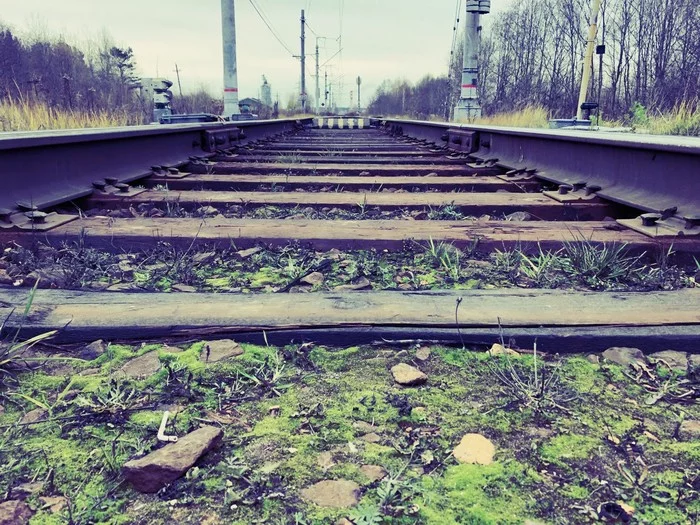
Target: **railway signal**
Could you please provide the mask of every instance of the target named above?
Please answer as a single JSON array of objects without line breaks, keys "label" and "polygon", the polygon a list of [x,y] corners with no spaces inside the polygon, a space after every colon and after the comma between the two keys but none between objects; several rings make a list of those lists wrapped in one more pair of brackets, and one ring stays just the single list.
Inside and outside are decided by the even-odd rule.
[{"label": "railway signal", "polygon": [[151,115],[152,122],[160,122],[161,118],[172,114],[172,104],[173,94],[170,90],[174,82],[164,78],[143,78],[141,81],[141,95],[147,109],[147,114]]}]

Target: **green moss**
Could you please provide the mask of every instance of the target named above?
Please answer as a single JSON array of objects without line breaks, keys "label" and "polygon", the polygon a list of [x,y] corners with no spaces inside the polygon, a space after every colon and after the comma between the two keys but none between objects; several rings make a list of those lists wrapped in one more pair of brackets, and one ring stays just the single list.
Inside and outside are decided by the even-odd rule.
[{"label": "green moss", "polygon": [[266,286],[283,284],[287,282],[287,278],[281,275],[281,270],[270,267],[263,267],[256,272],[250,275],[250,288],[262,288]]},{"label": "green moss", "polygon": [[341,350],[329,350],[323,347],[315,347],[310,353],[310,359],[317,365],[328,371],[336,372],[346,370],[349,366],[350,362],[360,351],[360,347],[352,347]]},{"label": "green moss", "polygon": [[540,454],[542,459],[550,463],[564,466],[571,461],[582,460],[589,458],[594,449],[600,445],[600,440],[587,436],[575,434],[565,434],[556,437],[545,443],[541,448]]},{"label": "green moss", "polygon": [[572,499],[580,500],[584,500],[588,498],[590,494],[590,492],[587,488],[580,485],[567,485],[560,491],[563,495]]},{"label": "green moss", "polygon": [[561,369],[562,377],[566,379],[567,384],[579,393],[600,394],[604,388],[605,383],[602,379],[599,369],[599,365],[589,362],[586,358],[580,357],[573,357],[566,360]]},{"label": "green moss", "polygon": [[434,481],[428,479],[423,482],[425,506],[421,509],[421,516],[430,524],[456,523],[465,524],[521,524],[527,515],[527,503],[522,491],[528,484],[527,468],[518,462],[510,461],[494,463],[490,465],[474,465],[468,464],[449,467],[442,478]]},{"label": "green moss", "polygon": [[635,515],[635,519],[638,523],[661,524],[674,524],[689,523],[687,520],[687,514],[680,509],[670,504],[661,504],[645,505],[641,507]]}]

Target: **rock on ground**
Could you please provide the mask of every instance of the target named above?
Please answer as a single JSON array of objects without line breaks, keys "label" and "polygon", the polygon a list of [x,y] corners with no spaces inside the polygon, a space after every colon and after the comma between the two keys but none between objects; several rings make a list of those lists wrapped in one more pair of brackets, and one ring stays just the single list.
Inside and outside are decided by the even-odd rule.
[{"label": "rock on ground", "polygon": [[469,433],[464,436],[458,445],[453,451],[454,457],[461,463],[465,463],[487,465],[492,463],[496,450],[494,444],[488,439],[481,434]]},{"label": "rock on ground", "polygon": [[337,480],[327,480],[321,481],[301,491],[302,498],[323,507],[338,508],[343,508],[355,506],[359,501],[359,494],[360,486],[355,482],[343,479]]},{"label": "rock on ground", "polygon": [[23,525],[28,523],[33,514],[33,513],[26,503],[16,500],[11,500],[0,503],[0,525]]},{"label": "rock on ground", "polygon": [[104,341],[100,339],[93,342],[87,345],[80,351],[79,355],[80,359],[91,361],[101,356],[107,349],[107,345]]},{"label": "rock on ground", "polygon": [[430,358],[431,352],[430,348],[426,347],[421,347],[417,349],[415,357],[420,361],[426,361]]},{"label": "rock on ground", "polygon": [[642,351],[636,348],[618,347],[611,347],[604,351],[602,355],[604,358],[608,360],[623,366],[638,365],[646,364],[646,360]]},{"label": "rock on ground", "polygon": [[170,353],[178,353],[183,351],[175,347],[163,347],[162,349],[149,352],[129,361],[120,368],[120,371],[130,378],[139,378],[148,377],[154,374],[160,369],[161,365],[159,357],[159,352]]},{"label": "rock on ground", "polygon": [[126,480],[139,492],[153,493],[181,476],[194,465],[201,456],[211,449],[221,440],[223,433],[221,429],[211,426],[204,426],[194,431],[175,442],[153,452],[142,458],[127,462],[122,468],[122,472]]},{"label": "rock on ground", "polygon": [[303,278],[299,281],[310,285],[319,285],[323,283],[325,279],[323,273],[319,272],[313,272]]},{"label": "rock on ground", "polygon": [[506,347],[498,343],[494,343],[488,352],[490,356],[505,355],[516,357],[520,357],[520,353],[512,349]]},{"label": "rock on ground", "polygon": [[204,362],[214,363],[237,356],[242,355],[244,351],[240,344],[230,339],[223,339],[206,342],[200,356],[200,360]]},{"label": "rock on ground", "polygon": [[28,412],[24,415],[20,421],[20,424],[32,424],[43,420],[48,417],[48,412],[42,408],[37,408]]},{"label": "rock on ground", "polygon": [[682,441],[689,441],[700,440],[700,421],[696,420],[685,420],[679,425],[678,436]]},{"label": "rock on ground", "polygon": [[374,482],[382,479],[387,476],[387,471],[383,467],[376,465],[364,465],[360,467],[360,471],[372,482]]},{"label": "rock on ground", "polygon": [[685,374],[688,369],[688,353],[672,350],[665,350],[651,354],[648,357],[654,360],[660,360],[666,363],[672,371],[679,372]]},{"label": "rock on ground", "polygon": [[410,365],[404,363],[400,363],[391,368],[391,372],[394,379],[397,383],[406,386],[415,386],[423,384],[427,381],[428,376],[418,369]]},{"label": "rock on ground", "polygon": [[364,441],[368,443],[378,443],[380,442],[382,438],[378,434],[374,432],[370,432],[370,433],[365,434],[360,438]]}]

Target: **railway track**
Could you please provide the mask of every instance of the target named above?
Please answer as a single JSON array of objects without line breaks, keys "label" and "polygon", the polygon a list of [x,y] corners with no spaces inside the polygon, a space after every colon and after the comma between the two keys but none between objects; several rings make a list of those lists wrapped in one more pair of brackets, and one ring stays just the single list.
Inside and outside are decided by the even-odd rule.
[{"label": "railway track", "polygon": [[[167,244],[182,259],[204,254],[195,265],[200,271],[238,253],[240,272],[255,248],[275,252],[278,261],[289,247],[305,253],[299,266],[265,288],[268,292],[314,292],[262,294],[254,287],[231,287],[228,294],[196,293],[143,294],[127,282],[116,291],[75,290],[45,278],[43,284],[57,289],[38,290],[29,322],[12,314],[8,326],[20,326],[29,334],[61,327],[59,340],[72,341],[111,337],[190,336],[194,333],[235,333],[239,339],[284,343],[292,339],[353,342],[425,339],[489,344],[502,334],[526,345],[535,338],[573,350],[643,342],[646,349],[693,348],[700,337],[700,296],[685,280],[684,290],[665,291],[662,283],[650,291],[592,292],[573,280],[545,291],[539,278],[558,254],[604,257],[609,253],[626,254],[620,265],[634,260],[640,272],[659,272],[672,252],[690,280],[700,251],[700,145],[693,140],[640,139],[571,133],[484,128],[406,121],[333,120],[314,123],[309,120],[215,125],[193,125],[66,134],[26,134],[0,140],[0,164],[4,172],[0,236],[4,245],[38,251],[40,244],[60,250],[96,250],[123,258]],[[514,253],[530,267],[525,288],[464,281],[460,268],[486,266],[505,272],[504,260]],[[352,252],[374,252],[375,265],[392,276],[382,286],[343,268],[354,264]],[[0,290],[1,309],[8,315],[26,300],[27,287],[9,285]],[[435,270],[421,281],[409,262],[432,254]],[[10,274],[8,282],[29,285],[42,275],[40,269],[33,279]],[[347,282],[340,284],[328,275],[341,272]],[[437,272],[444,287],[431,282]],[[401,264],[391,257],[404,253]]]}]

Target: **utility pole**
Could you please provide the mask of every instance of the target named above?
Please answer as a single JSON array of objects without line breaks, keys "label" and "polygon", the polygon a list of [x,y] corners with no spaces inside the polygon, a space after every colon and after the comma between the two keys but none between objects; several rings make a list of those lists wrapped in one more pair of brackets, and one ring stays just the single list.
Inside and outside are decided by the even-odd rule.
[{"label": "utility pole", "polygon": [[324,106],[326,110],[327,114],[329,112],[328,109],[328,99],[329,95],[328,82],[328,75],[327,70],[325,70],[324,75]]},{"label": "utility pole", "polygon": [[179,95],[182,99],[182,92],[180,78],[180,71],[178,67],[177,63],[175,63],[175,70],[177,77],[178,86],[179,90]]},{"label": "utility pole", "polygon": [[357,78],[357,104],[358,114],[361,110],[361,78],[359,75]]},{"label": "utility pole", "polygon": [[320,102],[320,90],[319,67],[319,48],[318,41],[320,37],[316,37],[315,62],[315,80],[316,84],[315,89],[315,111],[317,115],[319,114]]},{"label": "utility pole", "polygon": [[305,69],[305,13],[303,9],[301,11],[301,70],[301,103],[302,113],[306,113],[306,101],[307,97],[306,92]]},{"label": "utility pole", "polygon": [[240,109],[238,105],[238,94],[237,71],[235,30],[235,17],[234,0],[221,0],[222,24],[223,48],[224,92],[224,104],[223,117],[229,117],[240,114]]},{"label": "utility pole", "polygon": [[480,23],[480,15],[490,13],[490,0],[466,0],[466,21],[463,66],[460,98],[454,112],[455,121],[464,120],[470,121],[481,116],[481,110],[478,91],[478,60],[481,28]]},{"label": "utility pole", "polygon": [[601,4],[601,0],[592,0],[590,23],[587,41],[587,45],[583,63],[581,86],[579,96],[576,116],[576,120],[583,120],[583,111],[582,106],[586,100],[589,82],[590,82],[591,71],[593,67],[593,53],[596,40],[597,30],[597,19]]}]

